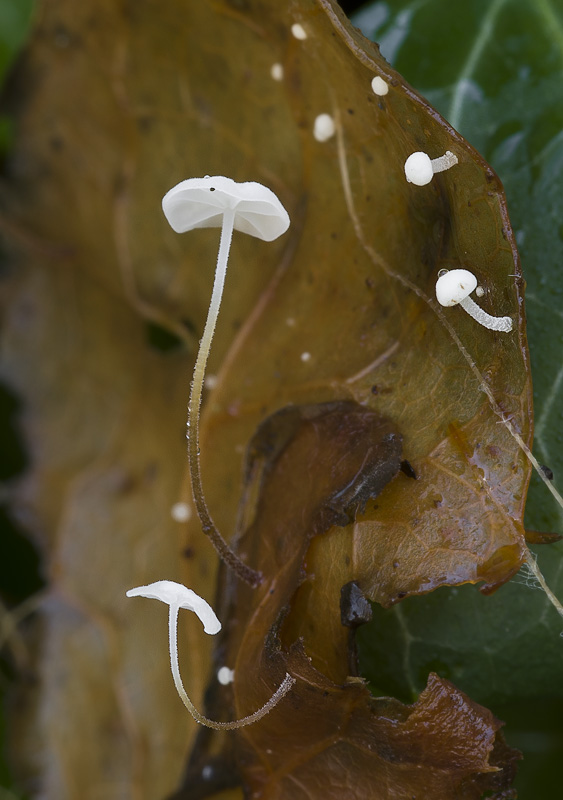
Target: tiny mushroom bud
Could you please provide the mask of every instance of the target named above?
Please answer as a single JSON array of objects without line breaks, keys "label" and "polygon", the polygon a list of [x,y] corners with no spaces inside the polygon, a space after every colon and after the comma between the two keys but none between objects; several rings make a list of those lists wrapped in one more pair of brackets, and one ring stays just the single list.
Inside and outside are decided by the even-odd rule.
[{"label": "tiny mushroom bud", "polygon": [[190,506],[186,503],[181,501],[177,501],[171,508],[171,515],[173,519],[177,522],[187,522],[190,518],[192,513]]},{"label": "tiny mushroom bud", "polygon": [[283,65],[277,62],[271,65],[270,74],[273,80],[278,81],[282,81],[284,76],[284,72]]},{"label": "tiny mushroom bud", "polygon": [[222,666],[217,672],[217,678],[218,682],[222,685],[228,685],[234,681],[235,671],[226,666]]},{"label": "tiny mushroom bud", "polygon": [[491,330],[506,332],[512,331],[512,320],[509,316],[499,317],[490,316],[468,296],[477,288],[477,279],[473,273],[464,269],[455,269],[450,271],[444,270],[439,275],[436,285],[436,296],[438,301],[442,306],[449,307],[459,304],[470,316],[483,326]]},{"label": "tiny mushroom bud", "polygon": [[208,719],[196,709],[185,690],[180,676],[177,643],[177,621],[180,608],[185,608],[194,611],[204,626],[204,631],[212,636],[221,630],[221,624],[210,605],[194,592],[183,585],[170,580],[161,580],[150,584],[134,588],[125,592],[128,597],[138,596],[159,600],[169,605],[169,650],[171,669],[176,689],[184,704],[197,722],[214,729],[234,729],[254,723],[267,714],[291,688],[296,681],[287,673],[280,686],[264,706],[252,714],[241,719],[229,722],[220,722]]},{"label": "tiny mushroom bud", "polygon": [[375,76],[371,82],[371,86],[374,93],[379,96],[385,96],[389,90],[389,86],[385,80],[379,76]]},{"label": "tiny mushroom bud", "polygon": [[290,222],[287,212],[277,197],[270,189],[256,182],[238,183],[223,176],[207,177],[184,180],[167,192],[162,201],[162,208],[171,227],[179,234],[198,228],[221,227],[220,243],[214,282],[208,314],[195,365],[188,408],[188,453],[190,473],[196,508],[204,531],[210,538],[222,558],[234,569],[241,579],[253,586],[260,584],[261,575],[243,563],[229,547],[214,524],[206,504],[201,480],[199,460],[199,417],[205,370],[220,307],[233,231],[237,230],[268,242],[276,239],[288,229]]},{"label": "tiny mushroom bud", "polygon": [[404,166],[405,175],[408,182],[421,186],[427,185],[432,180],[434,173],[445,171],[458,163],[457,157],[452,153],[448,151],[441,157],[431,160],[427,154],[419,151],[411,154],[407,159]]},{"label": "tiny mushroom bud", "polygon": [[307,33],[303,26],[299,23],[294,23],[291,27],[291,32],[294,37],[299,40],[303,40],[307,39]]},{"label": "tiny mushroom bud", "polygon": [[334,120],[327,112],[316,116],[314,123],[313,134],[315,139],[320,142],[325,142],[334,136],[336,129]]}]

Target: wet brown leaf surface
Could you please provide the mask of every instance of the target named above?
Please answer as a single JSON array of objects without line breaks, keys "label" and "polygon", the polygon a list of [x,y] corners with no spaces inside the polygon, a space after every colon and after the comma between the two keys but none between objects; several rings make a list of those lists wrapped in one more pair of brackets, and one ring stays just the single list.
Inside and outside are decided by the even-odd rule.
[{"label": "wet brown leaf surface", "polygon": [[[124,2],[44,2],[34,39],[13,83],[19,138],[2,187],[3,229],[14,257],[3,283],[3,376],[26,401],[24,424],[34,469],[14,491],[14,507],[41,545],[51,586],[39,649],[37,704],[21,727],[38,731],[38,747],[19,758],[33,763],[45,797],[160,798],[177,785],[193,728],[176,698],[167,669],[163,608],[133,610],[123,598],[126,588],[161,578],[182,580],[212,600],[216,562],[194,519],[185,530],[169,520],[184,471],[183,427],[190,369],[210,293],[219,232],[202,230],[179,238],[168,229],[159,209],[161,195],[182,178],[212,174],[264,182],[280,196],[293,221],[288,235],[270,245],[235,234],[227,293],[209,368],[218,383],[207,399],[202,437],[203,479],[213,516],[227,536],[238,528],[240,550],[266,577],[257,593],[220,582],[227,636],[219,653],[238,674],[232,712],[248,713],[266,700],[288,670],[299,679],[294,689],[268,717],[226,744],[240,779],[265,797],[343,797],[452,797],[479,797],[483,779],[508,785],[510,769],[489,773],[494,741],[503,766],[513,758],[498,742],[495,718],[434,676],[415,707],[370,698],[365,687],[345,682],[354,669],[349,628],[341,624],[341,587],[353,581],[369,599],[386,605],[445,584],[480,582],[493,590],[519,569],[524,546],[522,516],[530,469],[500,418],[504,414],[530,442],[531,406],[520,270],[499,181],[480,157],[405,84],[329,2]],[[507,336],[483,330],[459,308],[440,310],[432,298],[439,268],[471,268],[486,291],[479,302],[491,313],[512,315],[517,330]],[[403,161],[415,149],[439,156],[449,148],[460,163],[422,188],[405,183]],[[208,676],[208,651],[199,630],[186,624],[192,646],[180,656],[186,686],[199,699]],[[148,321],[176,334],[185,346],[165,355],[147,344]],[[333,115],[337,134],[325,143],[314,140],[314,121],[321,112]],[[323,403],[336,404],[338,424],[316,426],[306,414]],[[229,691],[215,687],[209,703],[230,714]],[[226,737],[207,737],[199,750],[222,755]],[[257,430],[247,481],[241,478],[243,454]],[[389,82],[389,94],[378,98],[369,85],[375,74]],[[421,733],[433,715],[442,722],[427,741]],[[273,450],[263,451],[264,425],[275,432]],[[296,21],[305,28],[305,41],[290,35]],[[271,79],[273,63],[283,65],[283,81]]]},{"label": "wet brown leaf surface", "polygon": [[[359,511],[369,496],[379,502],[387,489],[413,480],[400,472],[401,440],[388,422],[361,405],[345,402],[284,409],[262,424],[250,445],[243,513],[254,507],[239,548],[265,577],[257,591],[238,585],[231,578],[224,587],[222,617],[230,622],[216,654],[216,666],[228,664],[236,671],[232,698],[224,690],[212,691],[211,705],[215,714],[224,714],[231,704],[240,718],[265,704],[288,672],[298,681],[287,696],[263,720],[238,732],[236,744],[227,739],[223,759],[217,756],[215,737],[202,737],[195,747],[184,789],[174,799],[212,796],[214,778],[244,785],[252,797],[300,797],[406,798],[449,797],[480,798],[483,791],[510,786],[518,754],[506,747],[498,733],[501,723],[448,682],[430,674],[426,689],[412,707],[388,698],[373,698],[356,674],[352,633],[342,622],[341,594],[337,590],[357,575],[353,538],[346,518],[353,488],[362,493]],[[311,569],[311,551],[314,565],[324,564],[322,576]]]}]

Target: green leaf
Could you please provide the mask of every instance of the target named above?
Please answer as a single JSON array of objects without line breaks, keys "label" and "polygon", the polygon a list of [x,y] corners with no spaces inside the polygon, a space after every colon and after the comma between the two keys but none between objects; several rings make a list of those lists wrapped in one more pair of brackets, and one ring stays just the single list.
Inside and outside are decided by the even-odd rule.
[{"label": "green leaf", "polygon": [[34,0],[1,0],[0,5],[0,78],[4,75],[6,69],[23,43],[25,39],[29,26],[34,5]]},{"label": "green leaf", "polygon": [[[409,3],[393,0],[369,5],[353,19],[366,35],[380,43],[382,54],[473,144],[497,171],[505,187],[511,221],[517,236],[527,287],[528,332],[533,376],[536,428],[535,453],[539,461],[552,469],[560,493],[563,488],[563,288],[559,282],[563,250],[563,4],[546,0],[476,0],[470,3],[450,3],[445,0]],[[562,745],[560,733],[549,734],[551,707],[562,707],[563,656],[562,623],[545,596],[520,577],[491,598],[483,598],[471,587],[439,591],[425,598],[406,601],[389,613],[375,608],[374,621],[359,634],[362,670],[379,690],[409,697],[421,690],[424,675],[432,668],[509,720],[508,739],[526,751],[519,784],[526,796],[538,798],[539,774],[547,790],[546,774],[557,775],[557,759],[548,760]],[[530,529],[562,532],[563,515],[541,481],[534,475],[528,496],[526,522]],[[563,545],[538,548],[539,564],[551,588],[563,597]]]},{"label": "green leaf", "polygon": [[554,679],[554,674],[563,672],[563,647],[551,624],[551,608],[542,592],[531,589],[517,579],[492,597],[485,597],[469,586],[437,591],[422,599],[414,598],[397,605],[389,613],[374,605],[374,621],[360,631],[364,658],[371,660],[372,681],[381,694],[391,694],[411,702],[422,689],[430,671],[435,671],[467,692],[477,701],[494,709],[495,704],[507,702],[514,698],[545,697],[563,698],[563,683]]}]

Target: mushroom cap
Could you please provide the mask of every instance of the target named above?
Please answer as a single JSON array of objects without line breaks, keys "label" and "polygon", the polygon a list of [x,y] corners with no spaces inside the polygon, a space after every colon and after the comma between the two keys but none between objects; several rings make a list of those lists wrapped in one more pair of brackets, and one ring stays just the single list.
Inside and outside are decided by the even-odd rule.
[{"label": "mushroom cap", "polygon": [[416,185],[421,186],[426,185],[431,182],[434,173],[430,157],[424,152],[418,151],[410,155],[405,162],[404,169],[407,181]]},{"label": "mushroom cap", "polygon": [[279,237],[288,229],[290,222],[287,212],[275,194],[268,188],[256,182],[236,182],[232,179],[220,176],[207,176],[203,178],[194,178],[182,181],[166,193],[162,201],[162,208],[169,223],[176,233],[183,233],[196,228],[222,227],[224,211],[231,209],[235,210],[234,229],[266,241],[271,241]]},{"label": "mushroom cap", "polygon": [[218,682],[222,685],[228,685],[234,681],[235,671],[226,666],[222,666],[217,672],[217,676]]},{"label": "mushroom cap", "polygon": [[139,596],[162,601],[172,607],[183,608],[193,611],[203,624],[205,632],[211,635],[218,633],[221,629],[221,624],[210,605],[193,591],[181,584],[170,580],[161,580],[152,583],[131,589],[126,592],[127,597]]},{"label": "mushroom cap", "polygon": [[388,94],[389,89],[389,85],[383,78],[379,76],[375,76],[371,82],[371,86],[374,93],[379,96],[384,96]]},{"label": "mushroom cap", "polygon": [[438,278],[436,285],[436,296],[439,303],[443,306],[449,307],[458,304],[474,291],[477,285],[477,279],[475,275],[469,271],[464,269],[455,269],[446,272]]},{"label": "mushroom cap", "polygon": [[325,142],[334,136],[336,128],[334,120],[327,112],[316,116],[314,123],[313,134],[315,139],[320,142]]}]

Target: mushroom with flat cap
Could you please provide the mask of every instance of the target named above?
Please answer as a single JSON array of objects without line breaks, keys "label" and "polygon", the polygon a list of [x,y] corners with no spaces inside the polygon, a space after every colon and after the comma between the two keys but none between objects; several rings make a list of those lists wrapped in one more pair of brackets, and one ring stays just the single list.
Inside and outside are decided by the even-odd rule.
[{"label": "mushroom with flat cap", "polygon": [[470,316],[483,326],[491,330],[507,332],[512,331],[512,320],[510,316],[498,317],[490,315],[474,302],[469,295],[477,288],[477,279],[475,275],[466,269],[442,270],[436,284],[436,296],[438,301],[442,306],[449,307],[459,304]]},{"label": "mushroom with flat cap", "polygon": [[134,588],[125,592],[128,597],[138,596],[159,600],[169,605],[169,649],[171,669],[176,689],[184,704],[197,722],[214,729],[234,729],[254,723],[267,714],[291,688],[296,681],[288,673],[272,697],[257,711],[243,718],[229,722],[220,722],[208,719],[197,710],[185,691],[179,669],[177,641],[177,622],[179,610],[185,608],[193,611],[203,624],[205,632],[211,635],[217,634],[221,629],[221,624],[212,608],[206,601],[184,585],[170,580],[160,580],[150,584]]},{"label": "mushroom with flat cap", "polygon": [[277,197],[270,189],[256,182],[239,183],[222,176],[206,177],[183,180],[167,192],[162,201],[162,208],[171,227],[179,234],[198,228],[221,227],[220,243],[210,306],[194,369],[188,408],[187,434],[189,467],[196,508],[204,530],[225,562],[234,569],[241,579],[255,587],[260,583],[261,575],[243,563],[229,547],[212,520],[204,497],[199,464],[199,418],[205,370],[221,302],[233,230],[237,230],[265,241],[273,241],[288,229],[290,222],[287,212]]}]

